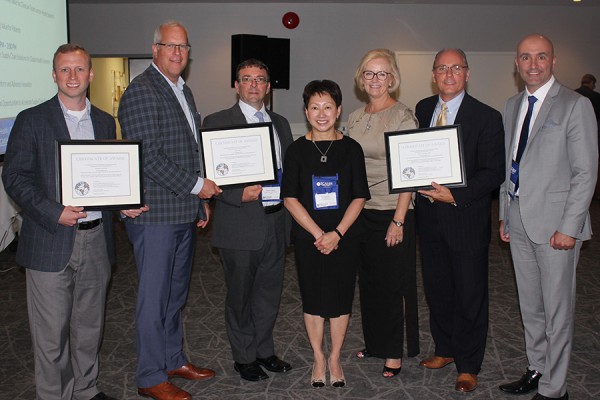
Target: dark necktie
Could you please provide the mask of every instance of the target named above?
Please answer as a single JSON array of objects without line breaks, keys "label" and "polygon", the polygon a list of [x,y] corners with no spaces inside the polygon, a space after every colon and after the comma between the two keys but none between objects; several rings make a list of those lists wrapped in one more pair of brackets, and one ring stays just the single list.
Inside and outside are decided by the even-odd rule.
[{"label": "dark necktie", "polygon": [[528,140],[530,124],[531,119],[534,106],[534,104],[538,99],[534,96],[529,96],[528,99],[529,104],[523,123],[520,135],[519,143],[515,160],[518,164],[523,154]]},{"label": "dark necktie", "polygon": [[[521,131],[520,136],[515,162],[519,164],[527,143],[529,134],[530,123],[535,102],[538,100],[535,96],[528,96],[528,103],[529,101],[528,107],[523,123]],[[515,186],[515,194],[518,189],[519,185],[519,180],[517,175]]]}]

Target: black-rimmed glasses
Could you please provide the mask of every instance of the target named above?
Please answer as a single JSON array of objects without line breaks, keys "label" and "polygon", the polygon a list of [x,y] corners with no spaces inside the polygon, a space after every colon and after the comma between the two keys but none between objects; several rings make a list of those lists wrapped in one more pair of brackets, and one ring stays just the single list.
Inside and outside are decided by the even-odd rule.
[{"label": "black-rimmed glasses", "polygon": [[386,80],[387,78],[391,73],[383,71],[371,71],[367,70],[362,72],[363,77],[367,80],[371,80],[376,76],[381,81]]},{"label": "black-rimmed glasses", "polygon": [[250,85],[254,82],[258,85],[262,85],[266,84],[269,80],[265,77],[261,76],[255,77],[247,76],[243,76],[238,80],[243,84]]},{"label": "black-rimmed glasses", "polygon": [[178,48],[180,52],[189,52],[191,48],[191,46],[187,44],[183,44],[163,43],[155,43],[156,45],[163,46],[170,52],[176,51],[174,50]]}]

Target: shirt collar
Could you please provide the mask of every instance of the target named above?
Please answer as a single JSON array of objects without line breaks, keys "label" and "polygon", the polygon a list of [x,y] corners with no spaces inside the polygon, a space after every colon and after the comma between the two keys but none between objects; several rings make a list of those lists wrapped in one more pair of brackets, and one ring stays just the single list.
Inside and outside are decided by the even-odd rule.
[{"label": "shirt collar", "polygon": [[[75,118],[67,112],[70,110],[63,104],[63,103],[60,99],[60,97],[58,97],[59,103],[62,111],[65,118],[70,118],[68,119]],[[88,98],[86,96],[85,101],[86,104],[84,117],[90,115],[91,104]]]},{"label": "shirt collar", "polygon": [[[464,89],[462,92],[450,100],[445,103],[447,107],[447,121],[449,125],[453,124],[461,104],[463,100],[465,95]],[[436,114],[440,114],[438,113],[441,112],[441,104],[445,102],[438,96],[438,103],[436,106]]]},{"label": "shirt collar", "polygon": [[238,104],[242,112],[246,118],[247,120],[256,118],[255,115],[256,112],[259,111],[263,114],[265,121],[269,121],[270,119],[267,113],[264,104],[264,102],[260,110],[258,110],[246,103],[239,99]]},{"label": "shirt collar", "polygon": [[159,72],[173,89],[177,89],[181,91],[183,91],[183,87],[185,84],[185,82],[181,76],[180,75],[176,84],[172,82],[169,78],[165,76],[156,65],[154,62],[151,65]]},{"label": "shirt collar", "polygon": [[537,98],[536,104],[540,104],[543,102],[551,87],[554,83],[556,78],[552,75],[549,81],[535,91],[532,95],[527,88],[528,87],[525,88],[526,94],[528,96],[526,96],[524,101],[527,102],[527,97],[533,95]]},{"label": "shirt collar", "polygon": [[[462,92],[450,100],[446,102],[445,103],[448,108],[448,112],[452,113],[456,113],[458,110],[462,101],[463,100],[465,95],[465,91],[463,90]],[[440,108],[442,103],[443,103],[445,102],[438,95],[438,103],[437,108]]]}]

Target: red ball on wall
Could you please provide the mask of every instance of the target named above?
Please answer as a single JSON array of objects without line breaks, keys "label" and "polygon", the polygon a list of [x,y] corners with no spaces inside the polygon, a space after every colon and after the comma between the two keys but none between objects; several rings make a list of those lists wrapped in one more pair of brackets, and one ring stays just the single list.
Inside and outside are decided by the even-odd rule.
[{"label": "red ball on wall", "polygon": [[289,29],[295,29],[299,24],[299,16],[294,12],[288,12],[284,14],[282,18],[282,22],[285,27]]}]

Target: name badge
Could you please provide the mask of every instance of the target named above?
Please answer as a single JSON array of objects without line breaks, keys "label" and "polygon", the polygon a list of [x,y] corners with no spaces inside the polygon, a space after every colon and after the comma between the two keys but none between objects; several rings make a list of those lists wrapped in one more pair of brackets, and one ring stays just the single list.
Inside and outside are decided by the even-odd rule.
[{"label": "name badge", "polygon": [[338,209],[339,207],[338,203],[339,201],[338,173],[334,176],[312,176],[312,182],[314,205],[314,210]]},{"label": "name badge", "polygon": [[509,196],[514,199],[515,195],[515,186],[518,178],[519,172],[519,164],[517,163],[513,160],[511,166],[511,172],[509,184],[508,191]]},{"label": "name badge", "polygon": [[282,169],[278,169],[277,174],[277,178],[278,184],[264,185],[262,187],[261,197],[263,205],[264,206],[276,205],[282,201],[280,193],[281,191],[281,186],[280,186],[282,179]]}]

